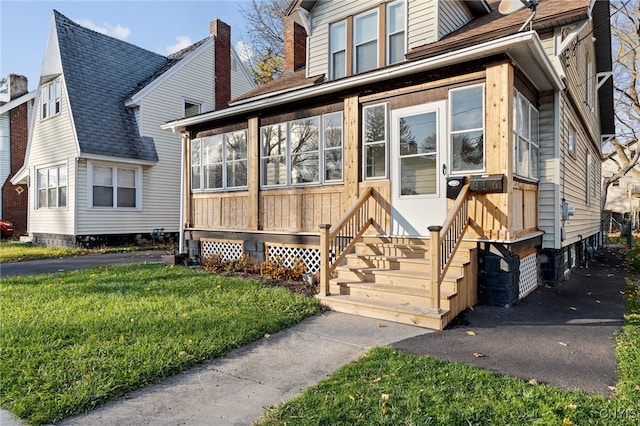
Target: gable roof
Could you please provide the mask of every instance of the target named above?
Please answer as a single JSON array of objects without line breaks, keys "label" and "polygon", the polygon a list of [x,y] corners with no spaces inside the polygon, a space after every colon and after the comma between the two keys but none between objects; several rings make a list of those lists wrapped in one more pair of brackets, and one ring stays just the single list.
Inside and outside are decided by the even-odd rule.
[{"label": "gable roof", "polygon": [[155,74],[170,62],[168,58],[114,38],[99,33],[81,26],[54,10],[54,20],[65,85],[81,154],[101,155],[148,161],[159,161],[153,140],[139,135],[133,111],[125,106],[125,99],[139,84]]}]

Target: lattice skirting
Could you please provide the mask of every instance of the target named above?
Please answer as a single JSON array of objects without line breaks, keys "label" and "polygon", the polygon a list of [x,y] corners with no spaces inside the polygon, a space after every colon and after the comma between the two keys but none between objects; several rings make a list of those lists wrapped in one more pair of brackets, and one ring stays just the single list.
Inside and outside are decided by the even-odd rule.
[{"label": "lattice skirting", "polygon": [[537,252],[534,252],[520,259],[520,265],[519,272],[520,270],[519,291],[519,299],[522,299],[532,292],[538,285],[538,271]]},{"label": "lattice skirting", "polygon": [[201,239],[201,246],[200,251],[202,259],[215,254],[219,255],[224,261],[232,261],[237,260],[244,254],[243,246],[243,242],[239,241],[205,239]]},{"label": "lattice skirting", "polygon": [[283,261],[285,266],[292,267],[294,263],[295,259],[300,259],[305,263],[306,267],[305,273],[315,274],[320,268],[320,251],[318,248],[314,248],[307,246],[287,245],[270,243],[266,243],[266,259],[272,259],[281,258]]}]

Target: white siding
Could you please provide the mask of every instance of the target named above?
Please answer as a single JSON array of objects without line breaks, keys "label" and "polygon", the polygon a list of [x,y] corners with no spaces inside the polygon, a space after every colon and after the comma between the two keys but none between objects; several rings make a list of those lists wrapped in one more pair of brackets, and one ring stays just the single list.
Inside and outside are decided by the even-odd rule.
[{"label": "white siding", "polygon": [[[74,234],[75,225],[74,221],[75,193],[75,159],[77,155],[77,145],[72,123],[64,79],[62,79],[61,90],[61,114],[43,120],[39,119],[40,103],[40,91],[37,93],[33,112],[36,116],[32,137],[29,148],[28,161],[30,180],[30,192],[28,226],[29,233]],[[67,207],[58,209],[36,209],[37,204],[36,169],[56,164],[67,164],[68,191],[67,196]]]},{"label": "white siding", "polygon": [[559,181],[559,146],[556,142],[558,138],[557,134],[558,130],[556,122],[557,113],[555,104],[557,96],[551,91],[540,96],[541,105],[539,118],[540,138],[540,146],[539,150],[540,162],[539,199],[538,225],[540,230],[544,231],[543,248],[559,248],[560,237],[559,233],[560,219],[560,198],[561,200]]},{"label": "white siding", "polygon": [[[322,74],[328,75],[328,30],[330,24],[375,8],[383,2],[376,0],[360,0],[356,2],[340,1],[320,1],[313,9],[311,15],[311,34],[309,38],[308,57],[308,76],[314,76]],[[408,26],[407,30],[408,42],[408,49],[436,41],[436,20],[437,0],[407,0]]]},{"label": "white siding", "polygon": [[[0,115],[0,189],[10,174],[10,113],[9,112]],[[2,191],[0,191],[0,215],[2,211]]]},{"label": "white siding", "polygon": [[443,0],[438,0],[438,39],[439,39],[452,32],[458,29],[470,21],[473,17],[471,13],[465,5],[459,1]]},{"label": "white siding", "polygon": [[232,66],[235,61],[236,66],[231,68],[231,98],[233,99],[242,95],[255,87],[249,73],[243,65],[239,57],[233,48],[232,51]]}]

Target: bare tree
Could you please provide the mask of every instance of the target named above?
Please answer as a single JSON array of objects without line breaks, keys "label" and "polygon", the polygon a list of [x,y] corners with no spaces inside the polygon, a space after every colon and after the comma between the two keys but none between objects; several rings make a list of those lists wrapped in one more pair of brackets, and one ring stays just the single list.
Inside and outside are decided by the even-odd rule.
[{"label": "bare tree", "polygon": [[284,62],[284,19],[290,0],[252,0],[248,6],[241,8],[241,13],[246,22],[248,45],[252,54],[248,58],[248,65],[256,83],[263,84],[281,75]]},{"label": "bare tree", "polygon": [[609,186],[622,177],[628,175],[640,180],[640,170],[636,167],[640,159],[640,145],[638,145],[638,137],[640,133],[640,100],[638,95],[640,91],[640,6],[637,1],[623,0],[611,0],[612,11],[611,22],[613,56],[614,110],[616,121],[616,138],[610,141],[606,147],[605,160],[611,160],[616,166],[615,173],[603,179],[602,194],[602,210],[604,210]]}]

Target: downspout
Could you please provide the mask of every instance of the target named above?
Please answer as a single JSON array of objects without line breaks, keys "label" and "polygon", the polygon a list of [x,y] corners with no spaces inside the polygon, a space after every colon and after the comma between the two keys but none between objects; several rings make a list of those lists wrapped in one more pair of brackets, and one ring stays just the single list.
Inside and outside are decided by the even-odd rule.
[{"label": "downspout", "polygon": [[[179,229],[179,249],[178,254],[186,253],[184,246],[185,239],[184,238],[184,218],[185,196],[185,152],[187,145],[188,133],[183,131],[181,139],[181,163],[180,170],[181,168],[180,177],[180,205],[179,222],[180,220]],[[174,130],[175,133],[175,127]]]}]

